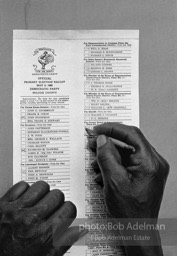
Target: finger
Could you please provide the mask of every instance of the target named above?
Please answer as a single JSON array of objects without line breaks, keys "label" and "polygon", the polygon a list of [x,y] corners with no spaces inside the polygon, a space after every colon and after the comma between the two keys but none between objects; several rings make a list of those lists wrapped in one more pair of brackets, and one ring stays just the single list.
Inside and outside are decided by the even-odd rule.
[{"label": "finger", "polygon": [[77,213],[77,211],[76,207],[72,202],[68,201],[66,201],[54,214],[49,217],[48,221],[49,225],[52,221],[53,225],[53,228],[58,230],[58,233],[63,233],[71,224],[76,217]]},{"label": "finger", "polygon": [[47,218],[51,215],[58,209],[63,205],[64,201],[64,196],[63,192],[57,189],[54,189],[46,194],[33,208],[33,210],[41,219],[46,218]]},{"label": "finger", "polygon": [[53,243],[53,247],[55,247],[50,251],[49,255],[52,256],[60,256],[65,254],[75,242],[88,233],[88,231],[84,230],[80,231],[79,228],[80,227],[71,227],[66,230],[66,232],[61,236],[57,234],[54,235]]},{"label": "finger", "polygon": [[139,129],[137,127],[125,125],[117,123],[104,123],[104,124],[97,126],[94,127],[94,132],[99,135],[99,134],[103,134],[109,137],[111,137],[122,141],[138,148],[144,145],[144,143],[143,142],[147,140],[145,138]]},{"label": "finger", "polygon": [[19,200],[19,202],[20,206],[25,207],[32,207],[34,205],[46,195],[49,191],[49,187],[48,183],[47,183],[43,181],[38,181],[32,185],[31,186],[26,192]]},{"label": "finger", "polygon": [[77,241],[88,233],[88,231],[87,230],[83,230],[81,231],[79,227],[74,227],[74,226],[67,229],[62,236],[56,232],[55,232],[53,240],[53,246],[57,252],[58,254],[56,255],[60,255],[60,253],[64,253]]},{"label": "finger", "polygon": [[[118,150],[109,138],[108,138],[104,135],[99,135],[97,139],[97,156],[101,149],[99,148],[103,146],[105,146],[103,145],[108,146],[104,148],[108,150],[111,151],[108,153],[112,153],[115,157],[118,163],[121,164],[122,160],[121,161],[121,157]],[[97,157],[97,161],[98,163],[98,159]],[[107,145],[106,144],[107,142]]]},{"label": "finger", "polygon": [[106,185],[109,180],[113,178],[115,174],[119,176],[120,180],[128,177],[126,169],[121,165],[121,158],[118,151],[115,147],[113,143],[103,135],[99,135],[97,139],[97,160],[100,167],[103,179],[104,184]]},{"label": "finger", "polygon": [[26,192],[29,187],[29,184],[23,181],[21,181],[19,182],[10,188],[2,198],[4,200],[6,200],[10,202],[10,201],[14,201],[18,199],[20,197]]}]

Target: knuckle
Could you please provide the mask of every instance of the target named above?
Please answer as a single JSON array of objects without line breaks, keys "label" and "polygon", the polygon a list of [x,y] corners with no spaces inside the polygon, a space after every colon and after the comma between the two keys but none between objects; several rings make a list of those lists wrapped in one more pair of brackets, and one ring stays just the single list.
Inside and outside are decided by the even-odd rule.
[{"label": "knuckle", "polygon": [[31,213],[33,214],[28,214],[24,217],[22,222],[24,226],[28,226],[26,227],[30,226],[35,223],[39,221],[39,218],[37,214],[35,213]]},{"label": "knuckle", "polygon": [[141,132],[139,128],[135,126],[131,126],[130,129],[130,130],[132,134],[137,134],[137,135],[141,134]]},{"label": "knuckle", "polygon": [[[48,243],[48,240],[49,242],[52,238],[52,234],[53,234],[52,228],[50,228],[46,229],[46,227],[42,225],[39,225],[36,230],[35,232],[37,235],[39,240],[39,244],[44,245]],[[50,256],[54,255],[52,254],[50,254]],[[47,255],[49,256],[48,253]]]},{"label": "knuckle", "polygon": [[22,223],[23,225],[28,227],[29,226],[32,224],[32,220],[31,216],[25,216],[22,221]]},{"label": "knuckle", "polygon": [[1,209],[0,207],[0,216],[1,224],[6,223],[11,223],[16,220],[17,216],[17,212],[16,211],[13,207],[10,207],[6,205],[5,206],[4,208],[3,205]]},{"label": "knuckle", "polygon": [[166,170],[167,176],[169,174],[170,170],[170,166],[168,162],[166,162]]},{"label": "knuckle", "polygon": [[163,175],[161,176],[164,177],[166,179],[168,176],[170,170],[170,166],[168,162],[163,157],[157,153],[158,159],[158,167],[157,169],[159,174]]},{"label": "knuckle", "polygon": [[168,176],[170,170],[170,166],[168,162],[164,159],[163,163],[164,167],[164,169],[163,167],[166,177]]}]

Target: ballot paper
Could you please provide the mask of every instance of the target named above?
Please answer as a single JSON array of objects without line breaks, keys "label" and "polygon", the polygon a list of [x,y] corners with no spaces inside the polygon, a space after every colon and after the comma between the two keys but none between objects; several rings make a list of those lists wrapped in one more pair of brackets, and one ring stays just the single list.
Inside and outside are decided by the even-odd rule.
[{"label": "ballot paper", "polygon": [[[96,125],[106,122],[117,122],[129,125],[139,126],[139,102],[138,75],[139,65],[138,61],[139,53],[139,30],[124,30],[46,31],[15,30],[13,36],[13,183],[24,180],[31,184],[39,180],[44,180],[49,183],[51,189],[57,188],[64,192],[66,200],[70,200],[77,205],[77,218],[106,218],[107,214],[103,198],[102,188],[94,182],[95,173],[90,165],[96,155],[88,149],[86,127],[91,129]],[[98,245],[96,241],[89,241],[85,246],[75,246],[69,251],[69,255],[89,256],[96,255],[124,255],[119,246]]]}]

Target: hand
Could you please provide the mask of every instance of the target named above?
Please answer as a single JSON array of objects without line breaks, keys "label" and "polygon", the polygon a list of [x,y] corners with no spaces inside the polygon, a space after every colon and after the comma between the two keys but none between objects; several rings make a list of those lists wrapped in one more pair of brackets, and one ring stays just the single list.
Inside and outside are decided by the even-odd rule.
[{"label": "hand", "polygon": [[[115,123],[105,123],[105,124],[95,127],[94,132],[99,135],[97,139],[97,156],[96,160],[100,168],[104,186],[104,194],[106,205],[111,216],[117,218],[135,218],[157,218],[162,198],[163,192],[169,169],[168,163],[161,157],[145,138],[138,128]],[[129,152],[125,149],[117,148],[106,136],[120,140],[132,146],[136,149],[136,153]]]},{"label": "hand", "polygon": [[80,233],[78,227],[68,228],[76,216],[76,208],[74,204],[68,201],[64,201],[64,194],[59,190],[49,190],[49,185],[45,182],[39,181],[29,187],[27,183],[22,181],[13,186],[0,200],[0,256],[7,256],[59,256],[64,254],[69,249],[72,244],[78,240],[79,236],[82,236],[84,232]]},{"label": "hand", "polygon": [[[169,170],[169,165],[157,152],[146,139],[138,128],[115,123],[107,123],[94,127],[94,132],[99,135],[97,139],[96,161],[92,164],[95,169],[100,169],[101,173],[97,175],[96,181],[103,181],[103,190],[105,202],[110,215],[115,218],[157,218],[159,211],[165,185]],[[122,149],[115,146],[108,137],[112,137],[132,146],[137,150],[133,153],[126,149]],[[139,249],[136,251],[131,248],[131,252],[127,249],[127,255],[158,255],[162,255],[162,251],[158,254],[157,251],[153,254],[150,248],[147,254],[145,254],[143,250],[139,251]],[[94,148],[96,144],[92,141],[90,145]]]}]

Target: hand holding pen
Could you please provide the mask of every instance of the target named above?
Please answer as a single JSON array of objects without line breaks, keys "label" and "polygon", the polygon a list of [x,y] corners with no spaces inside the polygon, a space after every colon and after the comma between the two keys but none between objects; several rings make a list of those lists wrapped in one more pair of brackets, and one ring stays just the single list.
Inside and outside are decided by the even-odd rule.
[{"label": "hand holding pen", "polygon": [[[121,148],[125,149],[130,150],[134,153],[136,151],[134,147],[130,145],[126,144],[126,143],[119,140],[115,139],[111,137],[108,138],[113,142],[113,144]],[[88,128],[84,129],[86,130],[89,136],[96,139],[98,136],[94,131]]]},{"label": "hand holding pen", "polygon": [[[99,181],[95,180],[99,185],[102,181],[104,199],[109,213],[117,222],[121,218],[150,218],[157,219],[165,185],[169,170],[169,166],[165,159],[156,151],[146,139],[142,133],[138,128],[117,123],[105,123],[93,128],[93,135],[96,135],[96,143],[94,143],[95,147],[96,157],[92,166],[101,178]],[[132,241],[133,246],[128,246],[126,242],[123,242],[127,256],[132,256],[137,255],[145,256],[149,255],[154,256],[161,256],[163,255],[158,232],[152,232],[151,236],[151,241],[155,241],[153,246],[145,246],[142,242]],[[122,150],[122,144],[124,149],[132,147],[136,150],[130,153],[126,150]],[[109,138],[113,138],[117,141],[122,141],[121,146],[117,144]]]}]

